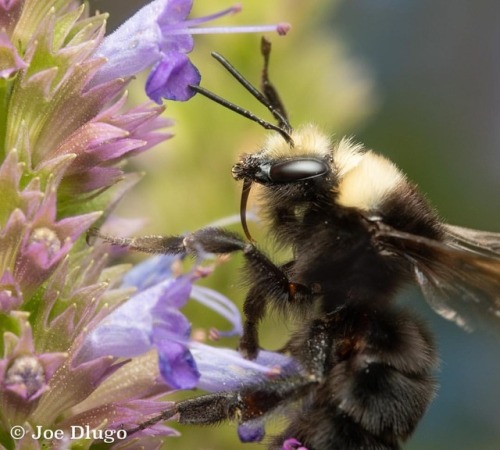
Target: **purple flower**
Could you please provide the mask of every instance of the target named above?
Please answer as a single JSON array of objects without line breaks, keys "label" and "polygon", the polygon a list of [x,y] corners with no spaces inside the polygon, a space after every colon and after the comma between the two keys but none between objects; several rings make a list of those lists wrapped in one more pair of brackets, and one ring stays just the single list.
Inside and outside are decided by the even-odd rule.
[{"label": "purple flower", "polygon": [[141,290],[103,319],[88,335],[77,358],[78,363],[109,355],[116,357],[134,357],[155,348],[158,353],[160,375],[171,387],[177,389],[187,389],[195,387],[214,392],[223,389],[237,389],[245,384],[276,373],[276,367],[281,374],[285,371],[297,371],[298,367],[291,359],[283,355],[264,351],[260,352],[258,361],[247,361],[238,352],[229,349],[213,347],[194,341],[190,338],[191,326],[185,316],[179,311],[186,303],[190,297],[222,315],[232,324],[232,330],[225,332],[216,332],[218,336],[241,334],[242,326],[240,314],[235,305],[222,295],[210,289],[192,284],[205,272],[196,272],[176,277],[172,273],[172,265],[177,259],[170,256],[157,256],[147,260],[130,271],[124,278],[124,286],[134,286]]},{"label": "purple flower", "polygon": [[[122,159],[138,154],[171,137],[172,135],[158,130],[172,125],[172,121],[161,116],[164,109],[151,103],[132,108],[125,112],[121,112],[126,100],[126,96],[122,96],[117,102],[104,109],[97,115],[77,128],[63,141],[55,145],[49,146],[50,151],[46,151],[41,162],[41,167],[49,169],[53,161],[71,157],[71,163],[66,169],[62,183],[66,192],[75,195],[109,187],[123,178],[123,171],[116,166]],[[103,87],[92,89],[87,95],[91,97],[102,93]]]},{"label": "purple flower", "polygon": [[[245,361],[236,352],[204,346],[191,339],[191,325],[180,310],[190,297],[219,312],[232,324],[229,331],[211,333],[218,336],[240,334],[242,324],[236,307],[222,295],[192,283],[212,270],[204,268],[178,277],[172,273],[173,257],[159,257],[126,273],[126,265],[110,266],[107,245],[88,246],[82,234],[102,216],[108,218],[117,202],[141,175],[124,171],[125,160],[171,137],[161,130],[173,123],[162,116],[165,107],[152,104],[128,107],[126,89],[133,75],[147,67],[154,67],[147,84],[148,94],[158,103],[162,97],[185,100],[192,95],[188,85],[199,83],[199,74],[186,56],[193,48],[192,33],[208,31],[195,26],[239,9],[234,7],[203,19],[185,20],[191,8],[191,0],[155,0],[103,42],[107,14],[89,15],[86,6],[74,0],[28,2],[24,0],[0,0],[0,102],[3,106],[0,130],[3,145],[0,151],[0,301],[2,345],[0,349],[0,429],[8,431],[13,424],[25,423],[26,437],[14,443],[7,432],[0,435],[0,448],[49,448],[55,444],[48,439],[34,440],[30,424],[43,424],[48,429],[62,429],[66,434],[60,444],[67,447],[72,425],[96,429],[130,429],[145,421],[143,417],[158,414],[171,403],[159,400],[174,389],[191,388],[197,385],[221,389],[220,382],[237,387],[249,374],[266,377],[276,369]],[[160,437],[178,433],[160,423],[140,432],[140,441],[125,444],[157,449]],[[216,32],[259,31],[263,28],[212,29]],[[221,374],[222,361],[231,369]],[[74,443],[88,448],[91,442]]]},{"label": "purple flower", "polygon": [[258,442],[262,441],[265,435],[264,422],[258,419],[243,423],[238,426],[238,436],[241,442],[247,443],[248,442]]},{"label": "purple flower", "polygon": [[189,349],[191,325],[184,315],[179,311],[186,303],[194,291],[194,296],[207,306],[212,306],[233,323],[233,330],[229,334],[238,333],[241,329],[241,321],[237,309],[225,297],[206,288],[193,287],[193,283],[202,273],[194,273],[173,278],[171,268],[176,259],[169,256],[156,256],[137,266],[124,277],[124,287],[135,286],[140,291],[113,311],[98,324],[87,337],[78,356],[78,361],[86,361],[91,359],[109,355],[128,358],[143,354],[154,347],[158,353],[160,375],[171,387],[177,389],[188,389],[197,386],[200,375],[196,363]]},{"label": "purple flower", "polygon": [[48,384],[57,368],[63,363],[67,356],[65,353],[54,352],[42,354],[35,352],[32,331],[28,321],[28,314],[21,312],[11,312],[4,320],[15,324],[21,330],[18,336],[6,331],[4,335],[5,347],[9,350],[0,361],[0,397],[2,401],[2,413],[11,417],[16,417],[22,421],[31,411],[35,409],[42,394],[49,390]]},{"label": "purple flower", "polygon": [[192,7],[192,0],[154,0],[139,11],[110,35],[105,38],[95,53],[96,57],[105,57],[106,61],[93,80],[94,85],[113,79],[130,77],[149,67],[153,67],[146,83],[146,92],[151,99],[160,104],[162,98],[171,100],[186,101],[196,93],[189,86],[199,84],[201,78],[199,72],[186,55],[193,49],[193,34],[210,33],[238,33],[274,31],[285,35],[290,26],[286,24],[263,26],[207,28],[196,28],[201,24],[241,10],[238,5],[208,16],[195,19],[187,19]]},{"label": "purple flower", "polygon": [[199,376],[196,366],[187,347],[191,329],[189,322],[177,309],[187,303],[191,290],[192,282],[188,275],[174,279],[169,278],[135,295],[108,315],[87,337],[82,347],[79,359],[87,360],[109,355],[117,357],[125,357],[129,358],[143,354],[153,348],[158,350],[160,372],[163,378],[173,389],[187,389],[196,386]]},{"label": "purple flower", "polygon": [[237,390],[246,385],[260,382],[270,377],[297,375],[302,368],[292,359],[284,354],[261,350],[255,361],[250,361],[242,357],[237,351],[226,348],[219,348],[199,343],[193,342],[189,345],[201,375],[198,387],[206,391],[213,392],[225,390]]},{"label": "purple flower", "polygon": [[15,266],[14,276],[26,295],[36,288],[54,271],[61,259],[67,255],[76,239],[101,215],[97,212],[56,220],[57,211],[56,206],[56,194],[53,190],[41,202],[37,211],[30,217],[24,217],[25,222],[23,233],[18,236],[20,244]]}]

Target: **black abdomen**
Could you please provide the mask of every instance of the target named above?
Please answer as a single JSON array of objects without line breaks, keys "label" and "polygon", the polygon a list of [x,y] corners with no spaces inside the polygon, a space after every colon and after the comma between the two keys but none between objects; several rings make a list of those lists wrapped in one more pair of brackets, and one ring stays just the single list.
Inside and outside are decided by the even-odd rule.
[{"label": "black abdomen", "polygon": [[[300,412],[276,442],[284,438],[297,438],[308,450],[350,450],[369,449],[392,450],[400,448],[400,444],[407,439],[424,413],[435,392],[436,384],[432,374],[437,364],[437,357],[432,338],[425,326],[415,317],[398,308],[388,307],[382,310],[375,310],[359,306],[351,307],[347,306],[324,320],[328,325],[328,333],[332,340],[331,351],[324,365],[323,379],[316,389],[303,403]],[[300,333],[292,338],[290,346],[295,357],[307,366],[309,356],[304,354],[304,335]]]}]

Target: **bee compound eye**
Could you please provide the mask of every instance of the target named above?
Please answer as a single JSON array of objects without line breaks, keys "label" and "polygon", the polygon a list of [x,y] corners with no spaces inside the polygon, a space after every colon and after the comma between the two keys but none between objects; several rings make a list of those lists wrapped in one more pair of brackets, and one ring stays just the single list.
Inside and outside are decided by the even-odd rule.
[{"label": "bee compound eye", "polygon": [[329,171],[329,166],[325,161],[312,158],[300,158],[302,159],[297,159],[279,162],[272,164],[269,171],[269,177],[271,181],[281,183],[288,183],[312,178],[324,175]]}]

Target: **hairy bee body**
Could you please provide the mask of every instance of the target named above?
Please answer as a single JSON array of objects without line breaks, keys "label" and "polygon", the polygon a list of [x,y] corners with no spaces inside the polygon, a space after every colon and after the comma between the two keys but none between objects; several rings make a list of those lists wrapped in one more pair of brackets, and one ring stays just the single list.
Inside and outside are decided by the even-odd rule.
[{"label": "hairy bee body", "polygon": [[[435,384],[433,373],[437,364],[436,352],[429,332],[417,318],[392,303],[398,288],[413,278],[410,263],[384,247],[376,238],[381,221],[409,233],[416,233],[434,239],[441,239],[443,235],[437,216],[413,185],[409,184],[390,162],[346,140],[335,146],[314,127],[308,126],[291,134],[295,145],[285,153],[279,140],[278,148],[264,145],[264,149],[239,163],[238,175],[253,173],[252,166],[275,166],[282,161],[296,161],[323,160],[330,168],[326,174],[295,182],[260,180],[260,206],[278,246],[292,248],[293,260],[281,266],[292,283],[311,288],[311,295],[269,295],[269,281],[263,273],[248,266],[248,276],[257,298],[270,298],[274,307],[294,317],[300,317],[298,328],[285,348],[319,381],[300,402],[300,410],[282,435],[275,440],[277,449],[284,438],[294,436],[309,450],[338,449],[395,449],[410,435],[434,394]],[[377,159],[378,165],[362,179],[362,188],[345,183],[344,179],[363,162],[363,158]],[[387,172],[393,177],[382,186],[376,185]],[[347,195],[341,188],[351,190]]]},{"label": "hairy bee body", "polygon": [[[254,165],[272,165],[283,160],[289,161],[316,158],[325,162],[329,169],[328,174],[294,182],[260,182],[260,202],[262,213],[268,220],[268,228],[279,246],[292,248],[294,260],[287,269],[292,281],[308,286],[317,285],[323,294],[320,299],[322,313],[329,313],[345,303],[387,304],[399,286],[413,279],[412,267],[407,261],[384,246],[377,236],[380,227],[388,226],[406,232],[436,240],[443,240],[443,231],[437,215],[417,190],[390,161],[344,139],[338,144],[333,144],[315,126],[309,125],[291,134],[295,144],[286,155],[282,148],[282,140],[277,145],[273,136],[261,152],[251,156]],[[369,167],[365,174],[365,166]]]},{"label": "hairy bee body", "polygon": [[[213,55],[255,98],[269,109],[279,124],[273,125],[199,86],[191,86],[199,93],[273,131],[257,153],[242,156],[232,169],[233,178],[242,181],[241,220],[246,239],[230,231],[219,228],[205,228],[184,236],[119,239],[94,232],[109,242],[152,253],[185,254],[243,252],[248,290],[243,309],[245,320],[239,351],[248,359],[255,359],[259,352],[258,324],[270,306],[295,319],[296,326],[284,348],[301,366],[301,374],[286,374],[245,384],[238,390],[213,393],[180,402],[128,432],[135,433],[176,415],[181,423],[209,425],[232,419],[243,425],[259,425],[276,412],[284,413],[289,422],[282,434],[270,439],[270,449],[281,449],[285,439],[294,438],[309,450],[396,450],[410,436],[434,395],[436,384],[433,374],[437,365],[437,355],[431,334],[417,316],[397,306],[395,299],[401,287],[409,283],[418,284],[433,310],[468,330],[483,326],[500,332],[500,234],[475,230],[444,224],[417,189],[394,164],[385,158],[347,139],[335,143],[314,125],[292,129],[278,95],[268,78],[269,42],[263,39],[261,49],[265,61],[262,76],[262,93],[250,84],[234,67],[218,54]],[[291,260],[280,264],[268,257],[253,241],[246,223],[246,203],[252,185],[260,186],[260,206],[276,245],[291,250]]]},{"label": "hairy bee body", "polygon": [[[424,325],[412,315],[396,307],[375,308],[364,305],[350,305],[330,315],[328,320],[311,320],[304,324],[304,330],[323,329],[324,338],[328,343],[328,353],[323,360],[320,381],[303,399],[283,434],[275,439],[273,448],[281,448],[280,444],[287,438],[294,437],[310,450],[342,449],[399,449],[400,445],[413,431],[434,394],[436,385],[433,375],[437,360],[432,338]],[[309,346],[307,331],[299,331],[293,336],[288,346],[292,355],[306,367],[311,365]]]}]

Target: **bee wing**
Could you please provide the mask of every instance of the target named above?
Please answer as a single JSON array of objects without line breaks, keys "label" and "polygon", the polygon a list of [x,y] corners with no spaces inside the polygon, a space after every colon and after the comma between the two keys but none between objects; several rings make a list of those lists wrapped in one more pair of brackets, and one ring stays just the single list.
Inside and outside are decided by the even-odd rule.
[{"label": "bee wing", "polygon": [[384,245],[388,245],[392,251],[406,259],[412,266],[416,280],[428,302],[435,311],[444,317],[469,330],[483,326],[493,329],[496,333],[500,334],[500,234],[485,232],[445,225],[445,241],[439,241],[399,231],[385,226],[377,233],[377,237],[382,239]]},{"label": "bee wing", "polygon": [[479,254],[500,257],[500,233],[496,233],[471,229],[452,225],[445,225],[445,231],[450,240],[450,244],[455,248],[472,251]]}]

